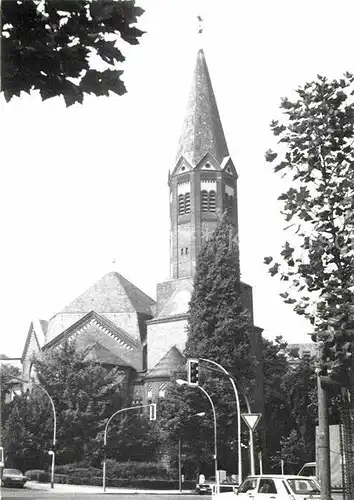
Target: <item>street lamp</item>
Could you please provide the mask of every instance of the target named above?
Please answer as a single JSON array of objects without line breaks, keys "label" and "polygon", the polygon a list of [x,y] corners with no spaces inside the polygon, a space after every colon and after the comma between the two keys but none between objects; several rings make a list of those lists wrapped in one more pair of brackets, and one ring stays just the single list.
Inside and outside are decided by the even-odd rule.
[{"label": "street lamp", "polygon": [[[242,481],[242,462],[241,439],[241,414],[239,397],[237,388],[234,379],[230,373],[222,366],[216,362],[205,358],[200,358],[201,361],[207,362],[216,366],[225,374],[228,376],[231,383],[234,391],[237,409],[237,422],[238,430],[237,428],[238,450],[238,479],[240,485]],[[252,456],[253,454],[253,435],[251,438],[251,432],[250,434],[251,470],[254,475],[254,461]],[[246,403],[249,409],[248,399],[246,396]]]},{"label": "street lamp", "polygon": [[44,387],[37,383],[33,381],[27,381],[14,376],[12,378],[26,384],[34,385],[40,389],[46,394],[50,401],[52,407],[53,415],[53,433],[52,450],[47,453],[52,456],[51,469],[51,488],[54,489],[54,480],[55,458],[56,435],[57,422],[55,406],[52,398]]},{"label": "street lamp", "polygon": [[[214,427],[214,465],[215,469],[216,487],[216,491],[219,492],[219,477],[218,473],[217,454],[217,436],[216,415],[215,408],[212,400],[210,396],[204,388],[203,388],[199,385],[196,386],[198,388],[205,394],[209,401],[211,405],[213,413]],[[187,381],[181,379],[177,379],[176,382],[179,385],[189,385]]]},{"label": "street lamp", "polygon": [[[179,468],[178,466],[179,474],[179,490],[181,493],[182,489],[182,475],[181,456],[181,435],[179,435],[178,446],[178,456]],[[190,416],[192,417],[201,416],[199,417],[205,416],[205,412],[200,412]]]},{"label": "street lamp", "polygon": [[124,408],[117,411],[111,415],[106,424],[104,434],[104,446],[103,469],[103,492],[107,491],[106,490],[106,455],[107,437],[107,433],[109,424],[114,417],[120,413],[134,409],[149,407],[150,409],[150,420],[155,420],[156,418],[156,404],[154,403],[152,404],[141,405],[130,407]]}]

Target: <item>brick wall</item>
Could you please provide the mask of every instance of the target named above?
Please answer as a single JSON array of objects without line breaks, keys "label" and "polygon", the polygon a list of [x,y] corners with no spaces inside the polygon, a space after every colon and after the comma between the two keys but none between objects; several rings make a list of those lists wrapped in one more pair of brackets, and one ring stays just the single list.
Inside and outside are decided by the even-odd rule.
[{"label": "brick wall", "polygon": [[169,351],[171,347],[175,346],[182,352],[184,349],[187,338],[187,333],[186,329],[187,323],[187,319],[181,319],[176,321],[170,320],[163,322],[148,324],[147,338],[148,344],[148,369],[153,368],[164,355]]}]

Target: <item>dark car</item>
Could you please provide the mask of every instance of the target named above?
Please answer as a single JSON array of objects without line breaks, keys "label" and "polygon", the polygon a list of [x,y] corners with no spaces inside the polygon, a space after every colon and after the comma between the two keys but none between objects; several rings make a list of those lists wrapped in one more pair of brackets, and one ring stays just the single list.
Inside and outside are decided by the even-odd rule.
[{"label": "dark car", "polygon": [[3,470],[2,479],[2,485],[6,487],[9,486],[17,486],[23,488],[26,482],[27,482],[27,478],[23,475],[21,471],[17,469],[5,469]]},{"label": "dark car", "polygon": [[[212,490],[214,485],[216,484],[215,477],[216,476],[212,476],[204,481],[203,483],[198,483],[196,487],[196,492],[200,494],[212,494]],[[222,492],[233,491],[233,488],[236,484],[231,477],[227,476],[226,477],[226,478],[220,482],[220,491]]]}]

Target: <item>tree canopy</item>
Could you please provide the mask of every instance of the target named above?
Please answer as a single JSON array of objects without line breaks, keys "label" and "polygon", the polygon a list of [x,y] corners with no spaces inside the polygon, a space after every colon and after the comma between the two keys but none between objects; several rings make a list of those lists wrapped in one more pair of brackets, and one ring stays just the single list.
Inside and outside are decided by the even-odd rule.
[{"label": "tree canopy", "polygon": [[[240,387],[247,393],[252,385],[254,377],[253,369],[254,363],[250,345],[251,329],[250,316],[241,299],[241,288],[237,255],[232,245],[233,229],[226,214],[220,220],[214,232],[204,244],[199,252],[188,316],[188,336],[184,353],[185,357],[205,358],[219,363],[237,378]],[[171,387],[167,392],[165,400],[161,402],[162,426],[175,443],[179,434],[186,443],[184,448],[188,453],[190,464],[197,464],[196,468],[210,475],[214,474],[212,467],[213,445],[213,417],[209,401],[198,389]],[[237,473],[237,426],[235,397],[229,380],[222,375],[207,370],[207,365],[200,362],[200,384],[205,388],[215,404],[217,419],[219,466],[233,473]],[[204,418],[191,417],[202,411],[207,412]]]},{"label": "tree canopy", "polygon": [[[124,382],[125,374],[115,367],[107,367],[90,360],[86,351],[77,351],[74,342],[66,342],[60,347],[46,352],[34,362],[38,384],[50,394],[54,403],[57,419],[57,463],[68,463],[90,457],[100,457],[102,449],[101,434],[107,420],[114,411],[120,408],[125,397]],[[8,415],[4,427],[4,441],[7,452],[16,460],[22,459],[25,463],[35,461],[40,463],[46,460],[43,450],[51,450],[53,437],[53,412],[48,396],[34,384],[32,393],[14,399],[8,406]],[[17,425],[20,420],[22,425]],[[25,447],[24,442],[28,443]]]},{"label": "tree canopy", "polygon": [[63,96],[67,106],[83,101],[84,94],[109,95],[109,91],[122,95],[127,91],[121,78],[123,71],[116,66],[126,60],[121,50],[122,42],[137,45],[143,32],[135,26],[137,19],[144,11],[136,5],[134,0],[125,1],[121,0],[20,0],[1,2],[2,29],[1,88],[7,101],[14,96],[20,96],[21,91],[29,93],[34,89],[38,89],[43,100],[56,96]]},{"label": "tree canopy", "polygon": [[289,189],[278,197],[283,205],[282,212],[287,223],[287,229],[292,235],[282,248],[279,262],[274,262],[272,257],[266,257],[265,261],[272,276],[278,274],[288,287],[281,295],[286,303],[293,304],[294,310],[316,324],[316,333],[325,343],[323,361],[332,374],[345,384],[349,383],[348,374],[354,361],[352,354],[354,331],[353,302],[354,282],[353,268],[354,264],[353,239],[354,210],[354,155],[353,151],[354,129],[354,106],[353,102],[354,84],[353,74],[346,74],[340,79],[331,81],[322,76],[298,89],[296,100],[282,99],[281,107],[285,117],[282,123],[273,120],[271,128],[279,143],[278,151],[267,150],[266,161],[276,162],[275,172],[280,172],[289,183]]}]

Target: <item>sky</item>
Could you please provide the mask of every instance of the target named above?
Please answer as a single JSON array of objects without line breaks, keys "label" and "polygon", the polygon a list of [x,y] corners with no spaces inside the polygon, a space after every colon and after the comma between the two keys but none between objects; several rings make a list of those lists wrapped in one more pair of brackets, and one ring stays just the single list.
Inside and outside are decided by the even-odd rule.
[{"label": "sky", "polygon": [[[230,153],[238,172],[241,278],[253,287],[255,324],[263,328],[267,339],[281,334],[288,342],[309,342],[310,325],[281,301],[279,281],[268,274],[262,258],[269,255],[277,256],[286,237],[278,197],[282,191],[283,183],[264,159],[265,150],[276,147],[269,126],[270,120],[279,117],[280,97],[291,96],[296,88],[322,74],[330,78],[338,78],[346,71],[354,71],[354,33],[352,25],[354,6],[352,0],[136,0],[146,11],[137,24],[146,32],[139,46],[121,46],[127,60],[122,64],[123,76],[128,92],[125,96],[85,97],[84,104],[66,108],[63,99],[55,98],[42,102],[38,94],[24,95],[6,104],[1,96],[1,171],[0,203],[2,234],[0,251],[1,335],[0,353],[13,357],[21,356],[31,320],[35,318],[48,319],[109,271],[117,271],[152,297],[156,298],[156,284],[169,278],[169,210],[168,171],[174,169],[176,152],[198,48],[204,49]],[[204,33],[198,36],[197,14],[204,18]]]}]

